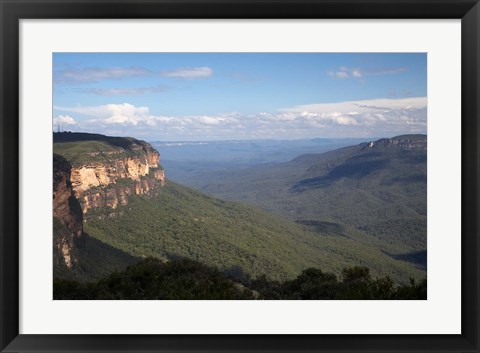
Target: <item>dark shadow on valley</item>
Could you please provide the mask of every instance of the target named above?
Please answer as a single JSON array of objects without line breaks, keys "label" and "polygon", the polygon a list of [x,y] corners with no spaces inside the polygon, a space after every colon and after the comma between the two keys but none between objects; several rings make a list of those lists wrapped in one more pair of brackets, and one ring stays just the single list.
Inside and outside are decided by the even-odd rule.
[{"label": "dark shadow on valley", "polygon": [[333,235],[338,236],[349,238],[345,227],[337,223],[324,221],[308,220],[296,220],[295,223],[303,225],[309,228],[314,231],[320,235],[329,236]]},{"label": "dark shadow on valley", "polygon": [[361,161],[357,158],[352,158],[351,160],[334,168],[326,175],[302,180],[293,185],[291,191],[296,192],[302,192],[310,189],[327,187],[336,181],[343,178],[360,179],[375,171],[379,170],[385,167],[390,162],[386,159],[382,159],[370,161]]},{"label": "dark shadow on valley", "polygon": [[384,253],[387,255],[395,259],[407,262],[412,263],[422,268],[426,269],[427,267],[427,250],[420,250],[422,251],[418,251],[402,254],[393,254],[386,252]]}]

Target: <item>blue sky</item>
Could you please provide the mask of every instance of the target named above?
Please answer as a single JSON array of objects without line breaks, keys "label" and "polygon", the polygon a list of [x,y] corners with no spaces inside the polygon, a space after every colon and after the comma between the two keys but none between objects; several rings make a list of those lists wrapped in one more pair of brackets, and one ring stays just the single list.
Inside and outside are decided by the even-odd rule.
[{"label": "blue sky", "polygon": [[406,133],[426,133],[427,98],[427,55],[422,53],[389,54],[321,53],[55,53],[53,57],[54,103],[53,116],[54,130],[59,124],[63,130],[96,132],[112,135],[127,135],[148,140],[213,140],[275,138],[350,137],[391,136]]}]

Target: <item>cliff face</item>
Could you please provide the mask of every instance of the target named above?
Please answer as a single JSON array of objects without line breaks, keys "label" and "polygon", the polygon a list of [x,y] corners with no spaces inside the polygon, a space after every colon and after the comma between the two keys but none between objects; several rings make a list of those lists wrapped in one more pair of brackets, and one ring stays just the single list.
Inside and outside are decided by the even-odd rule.
[{"label": "cliff face", "polygon": [[150,195],[157,192],[159,188],[164,185],[165,179],[164,171],[160,169],[158,164],[160,156],[158,152],[150,148],[142,155],[134,157],[118,158],[113,158],[109,161],[88,163],[71,169],[71,183],[76,196],[79,201],[84,215],[88,210],[100,207],[109,207],[114,209],[120,204],[124,205],[128,203],[128,196],[144,194]]},{"label": "cliff face", "polygon": [[114,159],[104,162],[94,162],[73,168],[71,178],[73,186],[76,192],[80,193],[93,187],[104,186],[114,183],[116,179],[128,178],[135,181],[141,180],[140,178],[149,174],[151,168],[158,168],[159,154],[153,150],[148,150],[143,157],[130,157],[123,159]]},{"label": "cliff face", "polygon": [[83,232],[82,213],[80,206],[74,195],[74,191],[70,182],[71,172],[71,165],[61,156],[54,154],[53,157],[53,206],[54,228],[54,261],[58,264],[62,260],[69,269],[76,264],[71,252],[75,242],[80,243],[84,242],[86,237]]},{"label": "cliff face", "polygon": [[165,183],[165,173],[159,164],[160,154],[151,145],[143,141],[125,137],[111,137],[97,134],[77,133],[54,133],[54,151],[67,159],[72,164],[70,179],[73,191],[84,215],[90,210],[103,207],[114,209],[119,205],[124,205],[128,203],[128,197],[132,195],[155,195]]}]

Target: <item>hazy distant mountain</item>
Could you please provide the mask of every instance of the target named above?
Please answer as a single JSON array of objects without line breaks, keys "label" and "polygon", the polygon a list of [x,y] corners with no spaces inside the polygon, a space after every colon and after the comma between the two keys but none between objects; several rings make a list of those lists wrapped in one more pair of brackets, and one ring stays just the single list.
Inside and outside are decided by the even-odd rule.
[{"label": "hazy distant mountain", "polygon": [[344,138],[338,139],[318,138],[314,139],[288,140],[258,140],[204,141],[187,141],[165,142],[160,141],[152,142],[152,145],[162,153],[162,163],[168,171],[170,180],[191,185],[205,172],[228,170],[234,168],[247,167],[259,164],[267,164],[285,162],[305,153],[320,153],[366,141],[365,139]]}]

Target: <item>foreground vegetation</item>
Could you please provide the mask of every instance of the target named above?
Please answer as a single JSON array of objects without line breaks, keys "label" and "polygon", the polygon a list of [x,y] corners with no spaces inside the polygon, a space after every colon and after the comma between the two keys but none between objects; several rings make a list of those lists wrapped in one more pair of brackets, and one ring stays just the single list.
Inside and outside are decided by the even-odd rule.
[{"label": "foreground vegetation", "polygon": [[412,278],[408,285],[397,285],[390,277],[372,278],[367,267],[353,267],[343,269],[340,281],[336,275],[314,268],[306,269],[293,280],[281,282],[268,280],[265,275],[253,280],[239,268],[234,272],[227,273],[192,260],[182,259],[165,262],[152,258],[148,258],[135,265],[129,266],[124,272],[116,272],[94,283],[82,283],[71,280],[54,280],[54,299],[61,300],[179,300],[199,299],[222,300],[230,299],[235,300],[255,299],[266,300],[391,300],[399,299],[408,300],[427,300],[427,283],[425,279],[417,283]]}]

